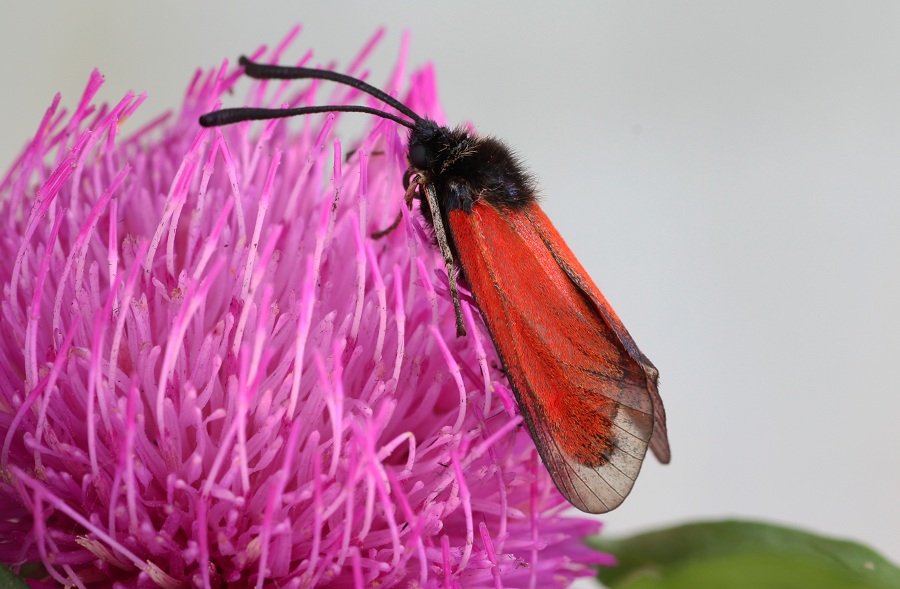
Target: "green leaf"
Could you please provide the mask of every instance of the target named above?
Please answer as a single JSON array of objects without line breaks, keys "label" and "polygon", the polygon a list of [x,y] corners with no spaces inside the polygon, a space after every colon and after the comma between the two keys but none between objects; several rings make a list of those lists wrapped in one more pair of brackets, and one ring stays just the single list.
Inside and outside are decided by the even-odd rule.
[{"label": "green leaf", "polygon": [[13,573],[11,569],[0,563],[0,589],[29,589],[29,587],[25,581]]},{"label": "green leaf", "polygon": [[620,565],[600,570],[598,577],[607,586],[616,589],[900,589],[900,569],[869,548],[853,542],[828,538],[789,528],[756,522],[723,521],[691,524],[642,534],[623,539],[596,538],[590,541],[591,545],[616,557]]}]

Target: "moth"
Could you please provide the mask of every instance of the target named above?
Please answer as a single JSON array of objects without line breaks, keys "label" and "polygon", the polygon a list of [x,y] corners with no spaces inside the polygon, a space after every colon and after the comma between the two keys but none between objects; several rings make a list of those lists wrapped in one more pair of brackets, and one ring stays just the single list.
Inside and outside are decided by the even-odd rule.
[{"label": "moth", "polygon": [[418,114],[388,94],[356,78],[327,70],[259,64],[242,57],[240,62],[248,76],[260,79],[323,79],[356,88],[372,96],[400,114],[361,105],[333,105],[280,109],[238,108],[215,111],[200,117],[200,125],[209,126],[327,112],[360,112],[392,120],[408,129],[408,169],[404,177],[406,206],[418,201],[423,219],[432,228],[447,271],[458,336],[465,336],[457,279],[465,279],[492,338],[526,424],[539,453],[559,491],[573,506],[588,513],[605,513],[619,506],[631,491],[649,446],[662,464],[670,461],[665,412],[658,390],[658,370],[639,349],[613,309],[537,203],[535,183],[507,145],[497,139],[473,133],[461,126],[452,130]]}]

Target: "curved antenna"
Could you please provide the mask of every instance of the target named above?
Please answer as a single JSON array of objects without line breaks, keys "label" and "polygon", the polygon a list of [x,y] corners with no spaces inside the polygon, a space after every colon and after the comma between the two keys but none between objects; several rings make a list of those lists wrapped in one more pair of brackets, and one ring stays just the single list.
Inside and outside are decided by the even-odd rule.
[{"label": "curved antenna", "polygon": [[370,107],[354,105],[332,105],[330,106],[315,106],[281,109],[251,108],[232,108],[219,110],[202,115],[199,120],[201,126],[206,127],[222,126],[244,121],[276,119],[308,114],[314,114],[330,112],[360,112],[370,114],[391,120],[410,129],[416,128],[414,124],[393,114]]},{"label": "curved antenna", "polygon": [[358,89],[394,108],[417,123],[423,118],[405,105],[385,92],[363,81],[344,74],[327,70],[312,68],[259,64],[250,60],[244,56],[241,56],[238,63],[244,67],[246,75],[258,79],[320,79],[332,81]]}]

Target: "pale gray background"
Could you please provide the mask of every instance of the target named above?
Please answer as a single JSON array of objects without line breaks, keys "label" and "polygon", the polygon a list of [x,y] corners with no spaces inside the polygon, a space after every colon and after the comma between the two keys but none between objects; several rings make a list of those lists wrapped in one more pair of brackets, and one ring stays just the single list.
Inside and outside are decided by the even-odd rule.
[{"label": "pale gray background", "polygon": [[411,65],[435,62],[444,106],[451,121],[472,120],[481,130],[508,139],[540,176],[546,210],[616,308],[643,350],[660,367],[674,459],[665,469],[649,458],[632,496],[618,511],[603,517],[611,534],[704,518],[735,517],[759,518],[864,541],[900,561],[900,397],[897,383],[900,268],[900,3],[676,2],[659,3],[461,2],[442,3],[257,3],[256,8],[234,3],[6,3],[0,17],[2,92],[0,167],[5,167],[35,127],[55,91],[63,91],[65,104],[74,105],[93,66],[108,78],[101,96],[115,101],[129,88],[151,94],[136,118],[141,121],[177,105],[194,70],[278,41],[294,22],[305,25],[292,57],[313,46],[319,60],[347,62],[379,24],[389,25],[389,33],[371,63],[375,83],[386,80],[403,29],[412,30]]}]

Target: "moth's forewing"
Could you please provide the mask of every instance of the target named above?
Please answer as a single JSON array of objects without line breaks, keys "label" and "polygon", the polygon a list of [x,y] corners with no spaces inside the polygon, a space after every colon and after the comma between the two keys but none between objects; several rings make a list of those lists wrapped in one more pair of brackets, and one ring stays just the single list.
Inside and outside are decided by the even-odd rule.
[{"label": "moth's forewing", "polygon": [[[515,211],[501,210],[482,199],[476,202],[471,212],[452,210],[447,215],[457,258],[504,364],[523,415],[543,459],[557,487],[572,504],[585,512],[604,513],[618,506],[630,492],[653,434],[655,382],[650,385],[645,367],[624,344],[617,329],[597,307],[597,301],[606,301],[584,273],[582,285],[573,280],[569,273],[583,270],[535,202]],[[596,291],[596,298],[584,294],[585,283]],[[557,259],[569,260],[565,267]]]}]

